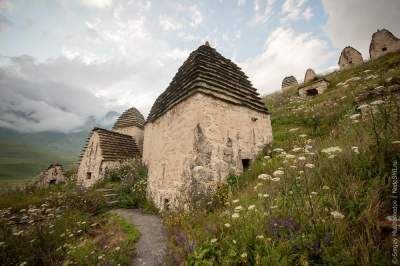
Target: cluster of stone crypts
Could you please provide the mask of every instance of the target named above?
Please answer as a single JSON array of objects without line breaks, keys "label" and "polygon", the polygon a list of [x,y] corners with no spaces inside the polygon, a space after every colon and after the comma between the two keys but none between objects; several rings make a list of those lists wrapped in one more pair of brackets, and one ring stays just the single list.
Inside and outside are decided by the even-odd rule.
[{"label": "cluster of stone crypts", "polygon": [[49,186],[57,184],[66,182],[67,179],[64,173],[64,170],[62,165],[58,163],[54,163],[49,166],[46,171],[43,171],[40,175],[38,180],[34,184],[36,187],[45,188]]},{"label": "cluster of stone crypts", "polygon": [[163,209],[170,207],[184,206],[188,203],[206,198],[211,195],[219,183],[224,182],[230,173],[240,174],[256,156],[263,147],[272,141],[272,134],[269,113],[256,90],[241,69],[230,60],[225,58],[206,43],[193,52],[180,68],[168,87],[156,100],[151,110],[145,125],[144,136],[143,161],[148,167],[148,177],[149,195],[157,206]]},{"label": "cluster of stone crypts", "polygon": [[177,73],[168,87],[156,100],[147,119],[148,123],[153,121],[173,107],[196,93],[200,92],[219,99],[220,100],[227,101],[233,104],[245,106],[251,109],[266,113],[267,111],[257,92],[241,69],[230,60],[225,58],[214,49],[207,45],[203,45],[191,53],[189,57],[179,69]]},{"label": "cluster of stone crypts", "polygon": [[[369,51],[371,60],[378,58],[386,54],[400,51],[400,40],[389,31],[385,29],[376,31],[372,36]],[[304,79],[304,84],[298,86],[298,91],[300,96],[311,96],[323,93],[329,85],[329,82],[324,79],[319,79],[313,69],[307,69]],[[362,64],[364,63],[361,53],[352,47],[347,45],[341,52],[338,63],[340,70]],[[289,78],[292,80],[291,76],[289,77],[285,77],[282,83],[282,92],[292,88],[287,86]]]},{"label": "cluster of stone crypts", "polygon": [[293,76],[288,76],[284,78],[282,82],[282,91],[285,92],[293,88],[297,88],[298,87],[298,83],[295,77]]},{"label": "cluster of stone crypts", "polygon": [[117,167],[122,161],[135,158],[140,158],[141,154],[141,148],[140,144],[142,143],[144,118],[136,108],[130,108],[119,117],[113,127],[112,131],[96,127],[92,130],[82,151],[79,164],[77,180],[79,184],[87,187],[102,179],[107,169]]}]

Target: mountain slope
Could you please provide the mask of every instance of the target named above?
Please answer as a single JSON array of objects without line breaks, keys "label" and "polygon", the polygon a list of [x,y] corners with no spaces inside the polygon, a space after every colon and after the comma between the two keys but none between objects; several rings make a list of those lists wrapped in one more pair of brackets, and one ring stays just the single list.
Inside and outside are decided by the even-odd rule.
[{"label": "mountain slope", "polygon": [[324,77],[332,83],[324,94],[305,99],[297,97],[295,89],[284,94],[276,93],[265,98],[266,104],[271,112],[274,140],[272,153],[254,162],[249,170],[240,176],[229,176],[227,185],[221,184],[213,199],[204,199],[202,207],[187,212],[172,213],[166,219],[172,253],[171,264],[179,264],[185,262],[189,265],[210,264],[235,265],[239,264],[268,265],[389,265],[391,261],[392,242],[391,235],[392,212],[391,191],[391,174],[400,158],[400,100],[394,96],[374,99],[360,111],[356,98],[361,94],[381,86],[385,88],[400,88],[400,54],[396,53],[367,63],[355,68],[329,74]]}]

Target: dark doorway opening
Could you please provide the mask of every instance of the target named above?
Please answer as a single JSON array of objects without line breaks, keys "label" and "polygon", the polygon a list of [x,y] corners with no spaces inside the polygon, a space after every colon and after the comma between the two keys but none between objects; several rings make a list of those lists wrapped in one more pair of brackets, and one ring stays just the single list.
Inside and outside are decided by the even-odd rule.
[{"label": "dark doorway opening", "polygon": [[169,199],[164,199],[164,210],[168,211],[170,206],[169,205]]},{"label": "dark doorway opening", "polygon": [[318,90],[313,88],[314,89],[310,89],[306,91],[306,95],[309,96],[313,96],[318,95]]},{"label": "dark doorway opening", "polygon": [[87,172],[86,179],[91,179],[91,172]]},{"label": "dark doorway opening", "polygon": [[49,181],[49,185],[55,185],[56,184],[56,180],[54,179],[53,179]]},{"label": "dark doorway opening", "polygon": [[388,49],[385,47],[383,47],[382,50],[384,52]]},{"label": "dark doorway opening", "polygon": [[246,171],[250,166],[250,164],[251,160],[249,159],[242,159],[243,172],[244,171]]}]

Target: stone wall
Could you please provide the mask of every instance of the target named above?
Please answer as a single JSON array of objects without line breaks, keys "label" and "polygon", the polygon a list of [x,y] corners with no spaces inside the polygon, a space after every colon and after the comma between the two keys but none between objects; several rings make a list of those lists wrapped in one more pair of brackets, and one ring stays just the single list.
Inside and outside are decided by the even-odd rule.
[{"label": "stone wall", "polygon": [[362,64],[363,63],[363,59],[361,53],[355,49],[351,47],[347,47],[342,50],[338,63],[340,69],[348,68],[349,67]]},{"label": "stone wall", "polygon": [[299,96],[303,97],[317,95],[317,94],[321,94],[328,88],[329,84],[326,80],[322,79],[320,79],[310,84],[299,88]]},{"label": "stone wall", "polygon": [[64,174],[64,170],[62,166],[58,164],[53,164],[55,165],[50,165],[48,169],[40,174],[39,180],[35,183],[35,186],[43,188],[45,188],[51,185],[62,183],[66,181],[66,178]]},{"label": "stone wall", "polygon": [[141,152],[142,154],[143,148],[143,138],[144,136],[143,129],[140,128],[135,126],[131,126],[129,127],[125,127],[121,128],[113,129],[113,131],[124,134],[129,135],[133,137]]},{"label": "stone wall", "polygon": [[102,163],[103,159],[101,153],[99,142],[99,136],[97,132],[93,132],[89,141],[86,149],[81,160],[78,170],[78,175],[77,179],[77,183],[85,187],[89,187],[95,183],[99,180],[103,178],[103,174],[101,170]]},{"label": "stone wall", "polygon": [[242,160],[253,160],[265,144],[269,144],[272,140],[272,133],[269,115],[240,106],[230,104],[203,94],[197,93],[174,107],[161,117],[152,122],[145,125],[144,138],[143,160],[149,169],[149,195],[158,207],[162,208],[182,206],[205,195],[211,194],[219,182],[225,182],[230,172],[238,174],[243,171]]},{"label": "stone wall", "polygon": [[396,37],[389,31],[384,29],[380,30],[379,30],[372,35],[372,39],[370,45],[369,51],[371,59],[375,59],[380,57],[388,53],[399,51],[400,51],[400,40]]}]

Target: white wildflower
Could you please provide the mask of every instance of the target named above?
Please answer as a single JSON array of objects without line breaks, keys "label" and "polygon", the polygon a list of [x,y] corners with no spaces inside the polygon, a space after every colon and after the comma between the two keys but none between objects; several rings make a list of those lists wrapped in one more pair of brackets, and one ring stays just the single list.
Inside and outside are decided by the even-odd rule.
[{"label": "white wildflower", "polygon": [[264,159],[268,160],[272,158],[269,156],[264,156]]},{"label": "white wildflower", "polygon": [[359,148],[356,146],[354,146],[350,149],[352,149],[354,153],[359,154],[360,152],[359,153]]},{"label": "white wildflower", "polygon": [[212,238],[210,242],[212,243],[216,243],[217,241],[216,237],[215,239],[214,237],[213,240]]},{"label": "white wildflower", "polygon": [[317,195],[318,193],[314,191],[313,191],[309,194],[313,195]]},{"label": "white wildflower", "polygon": [[279,182],[280,180],[280,178],[278,177],[274,177],[276,178],[272,178],[271,181],[275,182]]},{"label": "white wildflower", "polygon": [[329,190],[331,188],[329,186],[325,185],[321,188],[324,190]]},{"label": "white wildflower", "polygon": [[350,120],[351,119],[353,120],[358,118],[362,115],[359,114],[354,114],[350,116]]},{"label": "white wildflower", "polygon": [[120,247],[118,246],[114,249],[117,251],[121,250],[120,249]]},{"label": "white wildflower", "polygon": [[275,152],[281,152],[285,151],[281,148],[276,148],[272,150]]},{"label": "white wildflower", "polygon": [[280,170],[277,170],[273,172],[273,176],[277,177],[280,176],[284,175],[284,171]]},{"label": "white wildflower", "polygon": [[241,254],[242,259],[243,258],[246,258],[247,257],[247,253],[245,252]]},{"label": "white wildflower", "polygon": [[394,140],[396,141],[392,141],[392,144],[400,144],[400,140]]},{"label": "white wildflower", "polygon": [[236,212],[240,212],[243,208],[243,207],[239,205],[240,206],[235,207],[235,210]]},{"label": "white wildflower", "polygon": [[299,137],[302,138],[306,138],[308,136],[305,134],[300,134]]},{"label": "white wildflower", "polygon": [[342,149],[338,146],[335,146],[327,148],[321,150],[322,153],[329,153],[327,154],[331,153],[342,152]]},{"label": "white wildflower", "polygon": [[294,152],[298,152],[302,150],[300,147],[296,147],[291,150]]},{"label": "white wildflower", "polygon": [[292,159],[296,158],[296,156],[291,154],[286,154],[285,158],[286,157],[288,159]]},{"label": "white wildflower", "polygon": [[240,217],[239,213],[234,213],[232,216],[233,219],[236,219]]},{"label": "white wildflower", "polygon": [[307,157],[302,156],[298,157],[299,162],[300,161],[303,161],[307,159],[305,158]]},{"label": "white wildflower", "polygon": [[377,100],[370,103],[372,105],[380,105],[384,103],[384,101],[382,100]]},{"label": "white wildflower", "polygon": [[270,209],[275,209],[279,207],[276,205],[272,205],[274,206],[270,206]]},{"label": "white wildflower", "polygon": [[330,159],[332,159],[336,157],[336,155],[332,154],[327,157]]},{"label": "white wildflower", "polygon": [[231,202],[235,204],[239,202],[239,199],[236,199]]},{"label": "white wildflower", "polygon": [[364,104],[359,106],[357,106],[359,107],[357,108],[361,110],[366,108],[370,106],[368,104]]},{"label": "white wildflower", "polygon": [[223,225],[227,228],[230,228],[232,226],[228,223],[226,223]]},{"label": "white wildflower", "polygon": [[270,180],[271,178],[271,176],[267,174],[260,174],[258,177],[258,179],[265,180]]},{"label": "white wildflower", "polygon": [[305,167],[310,168],[310,169],[315,168],[315,165],[310,163],[305,164]]},{"label": "white wildflower", "polygon": [[256,239],[263,239],[265,237],[262,235],[258,235],[257,234]]},{"label": "white wildflower", "polygon": [[343,219],[345,216],[341,213],[337,211],[334,211],[330,213],[335,219]]},{"label": "white wildflower", "polygon": [[289,129],[289,132],[295,132],[299,130],[299,128],[293,128]]},{"label": "white wildflower", "polygon": [[248,208],[248,210],[254,210],[256,206],[254,205],[250,205]]},{"label": "white wildflower", "polygon": [[264,198],[268,198],[269,196],[270,195],[266,193],[264,194],[263,195]]}]

